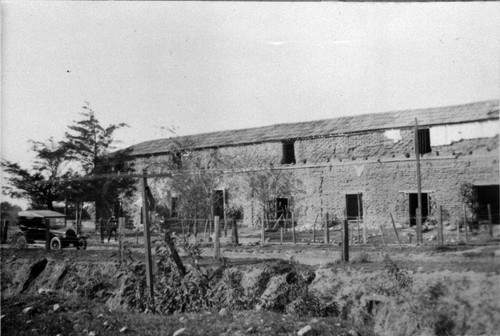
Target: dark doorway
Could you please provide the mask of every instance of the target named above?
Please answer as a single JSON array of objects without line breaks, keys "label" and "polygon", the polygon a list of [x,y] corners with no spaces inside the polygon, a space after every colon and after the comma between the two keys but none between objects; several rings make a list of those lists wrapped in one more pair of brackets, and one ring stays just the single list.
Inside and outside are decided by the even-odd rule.
[{"label": "dark doorway", "polygon": [[350,220],[356,220],[359,216],[362,221],[363,217],[363,210],[362,195],[363,194],[360,193],[356,194],[346,194],[346,211],[347,219]]},{"label": "dark doorway", "polygon": [[[416,225],[416,210],[418,207],[418,193],[409,193],[409,208],[410,226],[412,226]],[[427,220],[429,213],[429,207],[428,194],[426,193],[421,193],[422,205],[422,223],[423,223]]]},{"label": "dark doorway", "polygon": [[281,215],[282,219],[283,219],[287,216],[288,208],[288,199],[286,198],[277,198],[276,201],[276,219],[279,219]]},{"label": "dark doorway", "polygon": [[492,222],[497,225],[500,221],[499,214],[499,199],[500,189],[499,185],[486,185],[484,186],[476,186],[477,195],[478,199],[479,206],[478,220],[484,221],[488,220],[488,204],[490,204],[491,213],[492,217]]},{"label": "dark doorway", "polygon": [[221,221],[224,217],[224,190],[215,190],[214,193],[213,208],[214,206],[214,216],[219,216],[219,217]]}]

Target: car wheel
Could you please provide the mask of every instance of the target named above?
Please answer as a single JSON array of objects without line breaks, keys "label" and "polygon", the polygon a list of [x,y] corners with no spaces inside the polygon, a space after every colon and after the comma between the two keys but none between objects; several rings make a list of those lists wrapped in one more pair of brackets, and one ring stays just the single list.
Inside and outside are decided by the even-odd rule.
[{"label": "car wheel", "polygon": [[80,237],[78,241],[76,245],[75,245],[77,249],[83,248],[81,249],[85,250],[87,247],[87,241],[85,237]]},{"label": "car wheel", "polygon": [[62,248],[62,244],[60,238],[58,237],[53,237],[50,242],[50,249],[53,250],[60,250]]},{"label": "car wheel", "polygon": [[21,236],[18,236],[15,242],[14,247],[18,249],[23,249],[27,248],[27,240],[25,236],[23,235],[19,235]]}]

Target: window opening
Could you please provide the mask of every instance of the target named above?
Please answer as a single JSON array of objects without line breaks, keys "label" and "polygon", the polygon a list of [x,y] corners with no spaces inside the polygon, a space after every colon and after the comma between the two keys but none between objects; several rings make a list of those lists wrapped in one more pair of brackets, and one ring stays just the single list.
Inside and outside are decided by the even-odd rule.
[{"label": "window opening", "polygon": [[419,150],[419,154],[424,154],[429,153],[432,151],[431,146],[430,135],[430,131],[427,127],[427,129],[418,129],[418,134]]},{"label": "window opening", "polygon": [[294,142],[292,141],[290,142],[284,142],[283,145],[283,153],[282,164],[294,164],[296,163],[294,151]]}]

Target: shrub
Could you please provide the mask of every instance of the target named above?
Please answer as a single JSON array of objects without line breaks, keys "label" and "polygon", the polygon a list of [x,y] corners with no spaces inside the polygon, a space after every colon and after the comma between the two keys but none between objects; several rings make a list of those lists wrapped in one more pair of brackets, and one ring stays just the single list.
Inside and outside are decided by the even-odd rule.
[{"label": "shrub", "polygon": [[351,259],[351,263],[370,263],[370,257],[368,253],[366,252],[361,252],[357,254]]},{"label": "shrub", "polygon": [[[378,292],[395,299],[392,310],[398,314],[406,311],[405,321],[401,321],[405,326],[392,322],[392,327],[396,329],[396,333],[407,334],[407,335],[425,332],[431,330],[437,335],[453,335],[456,322],[449,316],[451,309],[444,299],[447,294],[447,289],[445,285],[439,281],[421,289],[415,289],[413,279],[406,270],[402,269],[386,255],[384,259],[385,269],[389,277],[389,281],[385,281],[377,287]],[[409,325],[408,321],[415,321],[414,326]],[[399,328],[405,328],[401,331]]]}]

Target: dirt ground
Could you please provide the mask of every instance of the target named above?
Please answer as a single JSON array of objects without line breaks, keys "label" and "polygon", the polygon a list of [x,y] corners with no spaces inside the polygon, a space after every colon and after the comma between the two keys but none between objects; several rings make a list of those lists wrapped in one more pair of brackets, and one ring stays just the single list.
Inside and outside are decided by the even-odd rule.
[{"label": "dirt ground", "polygon": [[[227,243],[229,239],[223,237],[221,252],[226,261],[227,272],[240,272],[242,286],[248,286],[250,273],[258,277],[263,264],[281,260],[308,267],[314,274],[314,279],[309,285],[309,291],[325,302],[334,299],[342,310],[348,312],[344,319],[330,320],[319,317],[311,323],[311,318],[298,318],[293,325],[286,321],[288,314],[281,314],[284,322],[269,329],[260,326],[259,321],[272,326],[272,322],[262,318],[258,310],[252,311],[256,320],[246,328],[229,327],[236,321],[217,317],[208,324],[218,324],[223,330],[213,331],[213,334],[242,335],[266,335],[271,334],[296,335],[299,330],[307,325],[312,326],[311,335],[345,335],[354,330],[359,334],[388,335],[499,335],[500,325],[500,249],[497,228],[491,238],[486,230],[470,238],[482,238],[464,245],[452,240],[456,233],[449,234],[446,246],[440,247],[431,239],[423,245],[401,243],[384,236],[386,244],[350,245],[350,263],[341,263],[341,247],[334,242],[339,240],[335,231],[330,236],[332,244],[313,243],[310,232],[298,233],[298,243],[280,242],[279,233],[267,233],[268,241],[261,247],[259,230],[242,230],[238,247]],[[40,298],[40,290],[48,288],[60,295],[63,288],[67,293],[72,284],[60,280],[70,264],[83,279],[91,277],[112,277],[116,270],[118,244],[114,241],[102,243],[97,235],[90,234],[88,250],[81,251],[71,248],[65,250],[46,252],[40,244],[22,250],[10,248],[9,244],[2,245],[1,253],[2,273],[2,329],[22,309],[36,304]],[[134,260],[144,260],[141,236],[129,231],[125,244]],[[259,295],[268,299],[279,285],[283,275],[271,274]],[[221,261],[213,258],[213,247],[206,241],[201,243],[203,260],[202,266],[211,267]],[[71,328],[70,335],[89,335],[94,318]],[[172,334],[183,325],[169,319],[172,327],[151,335]],[[397,283],[401,278],[410,280],[411,288],[386,286],[390,283]],[[199,324],[180,334],[185,335],[195,334],[194,329],[212,330],[208,325]],[[387,270],[387,255],[397,267],[395,279]],[[128,316],[139,325],[129,326],[129,332],[141,330],[141,318]],[[37,274],[35,265],[42,260],[46,260],[41,273]],[[26,328],[22,335],[31,335],[34,328]],[[372,243],[381,238],[374,233],[370,238]],[[366,313],[369,309],[371,322],[367,323]],[[99,335],[113,334],[107,329]],[[239,316],[237,312],[232,312],[231,317]],[[23,323],[30,320],[20,316]],[[343,323],[343,328],[337,328],[339,323]],[[152,256],[155,261],[160,256]]]}]

